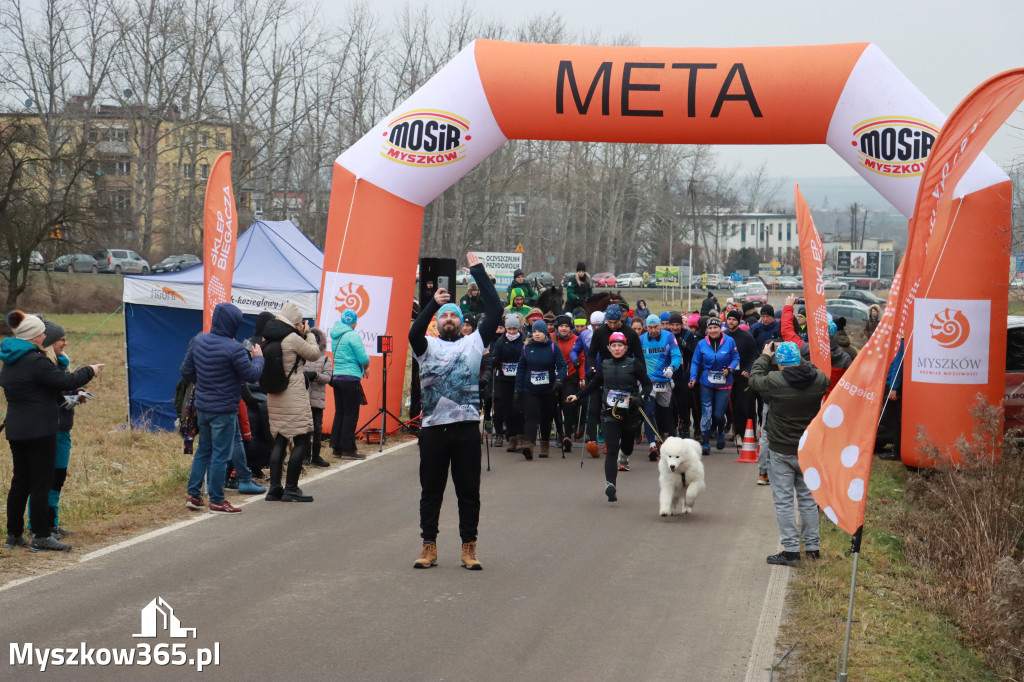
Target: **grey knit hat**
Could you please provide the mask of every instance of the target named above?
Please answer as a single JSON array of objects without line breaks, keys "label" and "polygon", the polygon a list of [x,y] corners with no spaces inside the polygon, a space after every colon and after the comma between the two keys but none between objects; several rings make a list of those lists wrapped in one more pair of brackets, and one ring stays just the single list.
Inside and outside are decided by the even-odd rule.
[{"label": "grey knit hat", "polygon": [[43,324],[44,324],[45,335],[42,345],[45,348],[51,346],[57,341],[65,337],[65,330],[61,325],[49,320],[44,320]]}]

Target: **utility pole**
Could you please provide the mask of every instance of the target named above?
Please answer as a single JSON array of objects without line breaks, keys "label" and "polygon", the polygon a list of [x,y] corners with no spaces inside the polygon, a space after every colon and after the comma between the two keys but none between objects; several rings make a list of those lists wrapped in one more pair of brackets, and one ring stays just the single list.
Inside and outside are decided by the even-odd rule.
[{"label": "utility pole", "polygon": [[858,205],[857,203],[853,203],[850,208],[851,212],[850,221],[850,241],[851,249],[857,248],[857,227]]}]

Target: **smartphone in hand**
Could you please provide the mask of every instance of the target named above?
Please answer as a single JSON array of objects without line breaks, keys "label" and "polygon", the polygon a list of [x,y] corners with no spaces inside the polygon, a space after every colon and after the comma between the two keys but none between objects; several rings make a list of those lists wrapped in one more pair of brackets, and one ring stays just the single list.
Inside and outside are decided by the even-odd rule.
[{"label": "smartphone in hand", "polygon": [[437,285],[438,289],[449,290],[449,280],[448,276],[438,276],[437,281]]}]

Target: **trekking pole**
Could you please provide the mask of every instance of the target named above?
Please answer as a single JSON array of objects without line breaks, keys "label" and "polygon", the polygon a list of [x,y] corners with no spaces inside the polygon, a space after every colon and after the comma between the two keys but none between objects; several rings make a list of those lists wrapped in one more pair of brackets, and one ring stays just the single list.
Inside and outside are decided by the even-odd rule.
[{"label": "trekking pole", "polygon": [[485,444],[487,456],[487,471],[489,472],[491,471],[490,458],[490,434],[485,434]]}]

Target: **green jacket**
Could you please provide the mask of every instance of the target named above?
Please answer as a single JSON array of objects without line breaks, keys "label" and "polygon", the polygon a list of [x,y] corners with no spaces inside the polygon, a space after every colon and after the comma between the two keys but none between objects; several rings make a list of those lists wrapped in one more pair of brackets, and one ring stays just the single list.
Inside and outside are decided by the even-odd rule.
[{"label": "green jacket", "polygon": [[509,306],[504,309],[504,314],[517,313],[522,316],[522,323],[525,324],[526,317],[532,309],[532,307],[524,305],[524,306],[517,308]]},{"label": "green jacket", "polygon": [[532,307],[535,303],[537,298],[536,294],[532,288],[524,283],[522,284],[517,283],[513,280],[511,284],[507,288],[507,301],[510,306],[514,303],[514,291],[517,289],[521,291],[525,300],[524,304]]},{"label": "green jacket", "polygon": [[566,304],[568,308],[574,307],[574,304],[583,304],[590,296],[593,292],[592,282],[589,275],[582,284],[577,283],[576,277],[574,275],[565,289],[566,297]]},{"label": "green jacket", "polygon": [[768,415],[765,427],[768,436],[769,448],[782,454],[796,455],[800,439],[807,427],[817,414],[829,385],[829,377],[805,360],[799,365],[786,367],[778,371],[770,371],[771,359],[763,354],[754,363],[751,371],[750,385],[769,405]]}]

